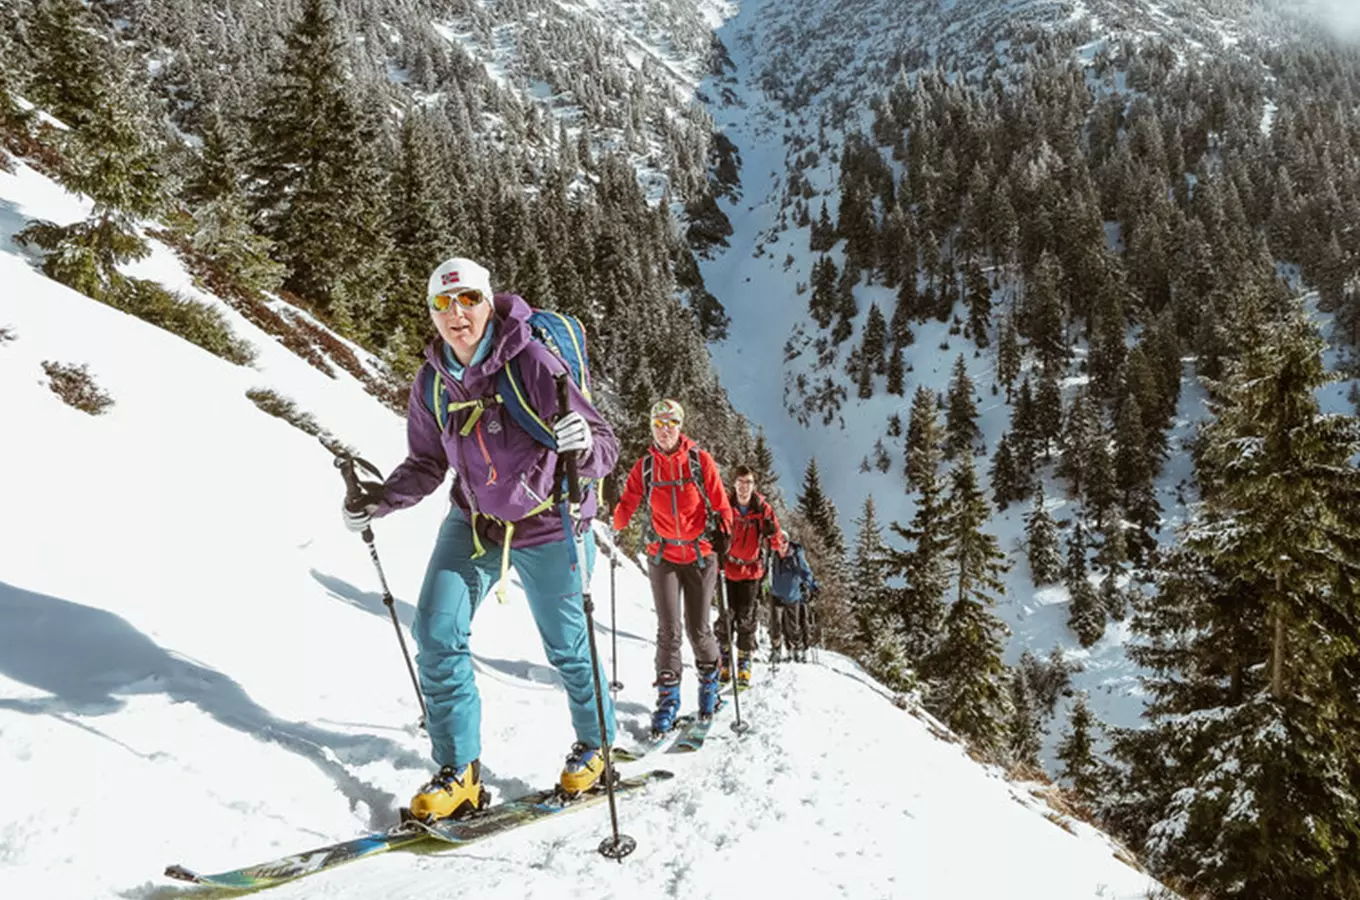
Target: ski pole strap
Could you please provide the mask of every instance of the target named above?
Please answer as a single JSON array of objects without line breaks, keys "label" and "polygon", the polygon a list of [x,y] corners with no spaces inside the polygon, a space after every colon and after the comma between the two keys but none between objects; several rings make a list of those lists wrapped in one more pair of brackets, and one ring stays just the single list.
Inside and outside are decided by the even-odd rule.
[{"label": "ski pole strap", "polygon": [[[570,502],[574,504],[580,504],[582,499],[578,467],[578,452],[559,454],[559,463],[565,462],[566,485]],[[565,371],[555,375],[555,384],[557,397],[559,418],[570,414],[569,375]]]},{"label": "ski pole strap", "polygon": [[346,485],[346,499],[347,505],[352,505],[364,497],[365,491],[358,478],[356,467],[361,468],[379,482],[383,480],[381,473],[372,463],[343,451],[339,452],[333,451],[335,455],[334,462]]},{"label": "ski pole strap", "polygon": [[[580,573],[583,595],[586,591],[584,566],[577,550],[575,529],[572,518],[579,519],[582,502],[582,493],[579,475],[579,451],[559,453],[557,459],[557,485],[555,493],[557,498],[564,535],[568,545],[570,565]],[[570,413],[569,373],[564,371],[555,375],[555,385],[558,409],[558,419]]]}]

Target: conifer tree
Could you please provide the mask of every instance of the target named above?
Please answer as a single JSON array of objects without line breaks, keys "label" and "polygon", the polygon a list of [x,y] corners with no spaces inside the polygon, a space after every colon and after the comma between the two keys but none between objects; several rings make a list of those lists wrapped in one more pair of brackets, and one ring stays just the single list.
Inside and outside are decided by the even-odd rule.
[{"label": "conifer tree", "polygon": [[887,389],[889,393],[898,396],[903,396],[905,392],[905,366],[902,349],[895,344],[889,349],[887,372]]},{"label": "conifer tree", "polygon": [[997,374],[1006,391],[1006,403],[1012,402],[1014,384],[1020,373],[1023,360],[1023,354],[1019,336],[1013,318],[1008,315],[999,331],[997,354]]},{"label": "conifer tree", "polygon": [[1126,507],[1130,505],[1134,492],[1141,486],[1152,481],[1152,473],[1144,436],[1143,418],[1137,398],[1130,394],[1125,397],[1117,418],[1114,437],[1115,449],[1112,462],[1114,471],[1115,485]]},{"label": "conifer tree", "polygon": [[865,649],[873,646],[876,633],[885,629],[891,630],[890,610],[885,607],[887,561],[881,526],[878,521],[872,495],[866,495],[861,514],[856,520],[856,541],[851,574],[851,602],[855,616],[858,641]]},{"label": "conifer tree", "polygon": [[72,128],[79,130],[106,102],[106,80],[111,60],[91,15],[81,0],[40,0],[34,5],[28,37],[34,51],[26,89],[30,99]]},{"label": "conifer tree", "polygon": [[1031,688],[1023,669],[1012,670],[1009,685],[1010,715],[1007,726],[1007,748],[1010,759],[1013,764],[1036,770],[1040,769],[1039,754],[1041,750],[1044,731],[1040,724],[1039,711]]},{"label": "conifer tree", "polygon": [[1100,435],[1100,426],[1088,393],[1083,389],[1077,393],[1069,409],[1060,443],[1061,457],[1055,473],[1068,480],[1071,495],[1079,497],[1083,495],[1085,477],[1089,466],[1089,456],[1093,445]]},{"label": "conifer tree", "polygon": [[909,233],[904,237],[897,261],[897,289],[895,310],[892,318],[894,337],[901,341],[910,330],[909,322],[922,315],[921,301],[918,282],[919,272],[916,248]]},{"label": "conifer tree", "polygon": [[1026,377],[1019,388],[1011,412],[1010,426],[1011,442],[1018,469],[1029,479],[1039,468],[1037,456],[1039,451],[1040,439],[1035,404],[1028,377]]},{"label": "conifer tree", "polygon": [[873,374],[872,367],[863,358],[861,348],[856,348],[852,353],[847,365],[855,375],[857,390],[857,396],[861,399],[867,399],[873,396]]},{"label": "conifer tree", "polygon": [[1089,580],[1086,554],[1087,550],[1087,538],[1082,520],[1079,516],[1075,521],[1068,543],[1066,561],[1063,571],[1063,579],[1069,593],[1068,625],[1083,646],[1091,646],[1103,635],[1106,621],[1105,612],[1098,593]]},{"label": "conifer tree", "polygon": [[938,418],[935,393],[922,385],[915,391],[909,417],[905,445],[905,471],[908,488],[920,488],[927,476],[933,477],[936,473],[943,446],[943,437]]},{"label": "conifer tree", "polygon": [[1061,436],[1063,419],[1060,387],[1056,371],[1047,367],[1042,373],[1034,406],[1035,415],[1036,435],[1046,461],[1050,458],[1051,447]]},{"label": "conifer tree", "polygon": [[969,311],[969,331],[976,346],[985,349],[990,344],[991,310],[992,303],[991,299],[992,289],[989,281],[977,260],[970,260],[964,267],[963,276],[966,301]]},{"label": "conifer tree", "polygon": [[1156,534],[1161,531],[1161,506],[1157,499],[1154,486],[1150,480],[1135,486],[1125,510],[1125,516],[1131,524],[1126,533],[1126,546],[1129,559],[1139,565],[1144,564],[1157,544]]},{"label": "conifer tree", "polygon": [[1028,286],[1025,306],[1031,319],[1027,324],[1027,331],[1039,360],[1046,370],[1058,372],[1065,366],[1070,352],[1065,333],[1063,311],[1058,289],[1062,274],[1059,262],[1051,253],[1045,251]]},{"label": "conifer tree", "polygon": [[[1183,548],[1169,563],[1157,597],[1138,604],[1135,629],[1150,639],[1131,654],[1152,671],[1148,733],[1122,743],[1121,757],[1130,760],[1137,835],[1156,862],[1198,891],[1256,896],[1346,897],[1360,887],[1357,843],[1328,836],[1360,834],[1360,803],[1351,789],[1360,728],[1356,702],[1360,654],[1352,643],[1323,638],[1355,614],[1357,475],[1352,463],[1360,444],[1351,422],[1321,413],[1314,392],[1330,378],[1322,362],[1322,342],[1296,300],[1277,322],[1243,329],[1240,359],[1228,361],[1210,406],[1216,417],[1204,430],[1196,477],[1204,485],[1205,505],[1185,533]],[[1188,822],[1172,842],[1164,837],[1169,822]]]},{"label": "conifer tree", "polygon": [[327,0],[304,0],[301,14],[284,38],[284,51],[273,60],[270,80],[262,90],[251,122],[256,181],[253,201],[265,233],[276,241],[282,261],[290,268],[286,286],[345,322],[369,320],[380,300],[387,239],[383,231],[382,172],[375,154],[377,128],[365,112],[345,71],[345,52]]},{"label": "conifer tree", "polygon": [[1045,496],[1041,485],[1035,492],[1032,511],[1026,521],[1026,549],[1034,585],[1039,586],[1057,582],[1062,575],[1062,561],[1056,525],[1045,508]]},{"label": "conifer tree", "polygon": [[886,354],[888,347],[887,323],[875,302],[870,307],[865,326],[862,348],[862,365],[876,375],[886,374]]},{"label": "conifer tree", "polygon": [[854,295],[854,288],[859,282],[861,271],[848,263],[841,271],[836,288],[836,312],[837,318],[831,334],[831,341],[836,344],[843,343],[852,333],[852,321],[858,313],[858,305]]},{"label": "conifer tree", "polygon": [[[146,86],[140,81],[134,62],[100,41],[80,3],[52,0],[39,6],[35,34],[37,55],[45,59],[37,65],[41,95],[71,119],[72,129],[61,138],[65,159],[60,181],[71,192],[87,194],[94,203],[90,218],[64,226],[35,220],[15,237],[21,243],[32,243],[50,252],[42,263],[45,274],[96,299],[112,300],[128,286],[116,266],[145,256],[150,250],[136,232],[134,219],[152,215],[163,202],[163,176],[158,162],[163,149],[151,122]],[[74,68],[64,76],[58,69],[64,60]],[[97,75],[84,70],[86,66],[99,66]],[[82,83],[89,77],[98,79],[94,85]]]},{"label": "conifer tree", "polygon": [[1101,796],[1102,780],[1102,769],[1094,753],[1092,733],[1095,723],[1084,694],[1079,694],[1074,702],[1069,719],[1069,728],[1064,734],[1057,750],[1057,758],[1063,762],[1059,775],[1069,784],[1080,799],[1089,804]]},{"label": "conifer tree", "polygon": [[441,178],[433,131],[424,113],[412,109],[403,122],[400,136],[398,166],[390,182],[389,229],[392,240],[391,270],[392,302],[383,317],[383,333],[398,337],[395,357],[417,361],[430,328],[428,311],[414,299],[424,296],[429,272],[454,250],[448,236],[454,231],[447,215],[450,201]]},{"label": "conifer tree", "polygon": [[817,219],[810,228],[810,250],[815,253],[824,253],[832,248],[838,239],[835,226],[830,217],[825,201],[823,201]]},{"label": "conifer tree", "polygon": [[759,428],[757,432],[753,453],[752,467],[757,481],[757,488],[771,504],[779,502],[780,494],[778,483],[779,478],[776,468],[773,454],[768,445],[763,428]]},{"label": "conifer tree", "polygon": [[219,116],[213,112],[209,117],[204,128],[202,149],[179,196],[187,203],[193,205],[210,202],[230,192],[239,192],[244,169],[239,159],[239,154]]},{"label": "conifer tree", "polygon": [[952,460],[960,455],[971,455],[975,443],[981,439],[981,431],[977,424],[977,411],[974,385],[968,374],[963,354],[959,354],[954,365],[948,393],[945,434],[945,457]]},{"label": "conifer tree", "polygon": [[839,525],[837,512],[834,504],[822,489],[816,460],[815,456],[809,460],[805,473],[802,491],[797,498],[798,507],[808,524],[821,536],[829,551],[842,558],[845,554],[845,540]]},{"label": "conifer tree", "polygon": [[1012,502],[1020,500],[1025,492],[1019,468],[1012,451],[1009,434],[1003,434],[997,444],[990,473],[990,482],[993,489],[993,500],[999,512],[1004,512]]},{"label": "conifer tree", "polygon": [[1067,551],[1062,575],[1064,583],[1070,586],[1080,580],[1084,580],[1088,576],[1086,532],[1081,517],[1074,517],[1073,527],[1067,543]]},{"label": "conifer tree", "polygon": [[981,531],[988,518],[987,504],[978,486],[971,453],[960,456],[952,472],[946,525],[947,555],[955,582],[955,598],[944,620],[944,635],[930,665],[931,680],[927,692],[927,706],[955,730],[982,749],[996,750],[1004,738],[1006,702],[1002,653],[1006,627],[989,610],[996,596],[1004,590],[999,576],[1007,570],[995,537]]},{"label": "conifer tree", "polygon": [[1104,635],[1106,624],[1106,612],[1096,587],[1084,576],[1078,580],[1068,582],[1069,600],[1068,626],[1077,637],[1082,647],[1091,647]]},{"label": "conifer tree", "polygon": [[836,298],[837,270],[834,262],[828,257],[823,257],[814,264],[811,279],[812,290],[809,300],[809,313],[818,326],[824,329],[829,327],[836,314],[837,304]]},{"label": "conifer tree", "polygon": [[943,619],[948,586],[946,521],[948,513],[939,471],[942,454],[932,392],[918,388],[911,421],[920,425],[920,432],[916,445],[908,438],[908,476],[920,494],[912,521],[906,529],[894,521],[892,530],[908,542],[911,550],[890,552],[890,573],[903,579],[905,587],[896,592],[903,644],[907,660],[928,677],[932,654],[939,640],[939,627]]},{"label": "conifer tree", "polygon": [[285,268],[271,258],[273,243],[252,228],[245,199],[239,189],[234,188],[193,208],[194,227],[193,246],[207,258],[213,260],[222,271],[230,272],[241,287],[256,292],[276,290],[283,280]]},{"label": "conifer tree", "polygon": [[1088,359],[1088,370],[1090,374],[1092,390],[1100,397],[1113,398],[1126,357],[1125,336],[1125,317],[1118,293],[1113,290],[1103,290],[1097,298],[1092,329],[1091,349]]},{"label": "conifer tree", "polygon": [[1118,493],[1112,459],[1104,429],[1100,428],[1093,438],[1086,455],[1085,501],[1093,516],[1097,527],[1103,527],[1106,517],[1115,506]]}]

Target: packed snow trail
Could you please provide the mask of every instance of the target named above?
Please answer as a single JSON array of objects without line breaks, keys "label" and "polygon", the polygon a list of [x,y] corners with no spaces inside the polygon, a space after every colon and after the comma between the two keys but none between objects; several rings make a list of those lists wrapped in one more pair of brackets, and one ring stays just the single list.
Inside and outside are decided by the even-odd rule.
[{"label": "packed snow trail", "polygon": [[[478,897],[723,897],[739,884],[776,896],[1120,898],[1142,900],[1150,882],[1112,857],[1113,849],[1080,823],[1066,822],[1078,835],[1051,821],[998,772],[981,770],[958,745],[939,740],[915,717],[891,704],[870,686],[823,666],[788,664],[747,693],[754,729],[739,739],[730,733],[730,706],[719,713],[704,750],[689,757],[665,757],[677,776],[621,803],[621,827],[638,839],[639,849],[621,866],[606,865],[593,849],[608,829],[607,811],[602,806],[507,833],[474,849],[454,852],[423,846],[419,855],[398,851],[271,890],[270,898],[459,897],[473,883]],[[852,664],[826,653],[832,663],[853,671]]]}]

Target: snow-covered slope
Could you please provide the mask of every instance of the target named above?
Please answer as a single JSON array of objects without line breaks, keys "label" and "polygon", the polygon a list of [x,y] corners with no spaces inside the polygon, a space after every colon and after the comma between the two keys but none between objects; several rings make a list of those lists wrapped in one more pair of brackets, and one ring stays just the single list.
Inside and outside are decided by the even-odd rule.
[{"label": "snow-covered slope", "polygon": [[[197,895],[159,877],[168,862],[215,871],[321,845],[388,822],[429,770],[414,698],[367,552],[338,520],[343,486],[318,441],[255,408],[244,392],[262,386],[287,397],[386,470],[403,455],[403,424],[343,372],[332,380],[299,360],[214,298],[197,292],[171,254],[161,246],[136,272],[215,305],[260,354],[253,368],[238,367],[46,279],[10,238],[26,218],[73,221],[87,206],[21,164],[0,182],[0,409],[6,501],[0,532],[0,897],[157,898]],[[697,757],[662,757],[679,777],[621,805],[620,818],[640,849],[620,867],[593,852],[609,825],[603,808],[537,826],[468,851],[398,852],[270,891],[276,897],[592,897],[712,897],[763,889],[787,896],[1142,898],[1152,883],[1123,862],[1107,838],[1057,813],[933,733],[934,725],[894,706],[853,664],[823,653],[823,665],[761,671],[741,710],[755,730],[739,741],[725,729]],[[512,585],[508,604],[485,603],[473,643],[484,706],[485,777],[500,796],[553,781],[572,738],[563,693],[544,659],[522,596]],[[647,725],[655,621],[644,576],[629,562],[616,572],[622,732],[635,739]],[[377,544],[405,625],[445,503],[438,497],[378,525]],[[89,416],[64,404],[45,384],[43,361],[83,364],[115,403],[103,416]],[[609,568],[602,565],[593,581],[603,639],[610,619]]]}]

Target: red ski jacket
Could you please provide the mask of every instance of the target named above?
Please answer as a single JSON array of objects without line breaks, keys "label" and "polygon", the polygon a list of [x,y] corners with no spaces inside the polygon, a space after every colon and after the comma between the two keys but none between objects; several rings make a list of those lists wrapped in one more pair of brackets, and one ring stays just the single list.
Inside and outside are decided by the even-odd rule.
[{"label": "red ski jacket", "polygon": [[761,551],[766,543],[776,552],[782,552],[784,542],[781,536],[781,527],[773,509],[761,494],[755,492],[744,514],[734,503],[732,536],[725,573],[728,580],[743,581],[759,580],[766,573]]},{"label": "red ski jacket", "polygon": [[[702,538],[707,529],[708,505],[721,518],[724,528],[730,531],[732,524],[732,510],[716,464],[709,453],[697,447],[691,438],[682,434],[675,449],[668,455],[654,445],[632,467],[613,515],[613,526],[617,531],[625,528],[647,495],[648,487],[643,474],[650,458],[651,473],[647,556],[656,562],[663,558],[678,565],[696,562],[696,550],[706,558],[713,554],[711,544]],[[696,483],[692,455],[697,458],[701,485]]]}]

